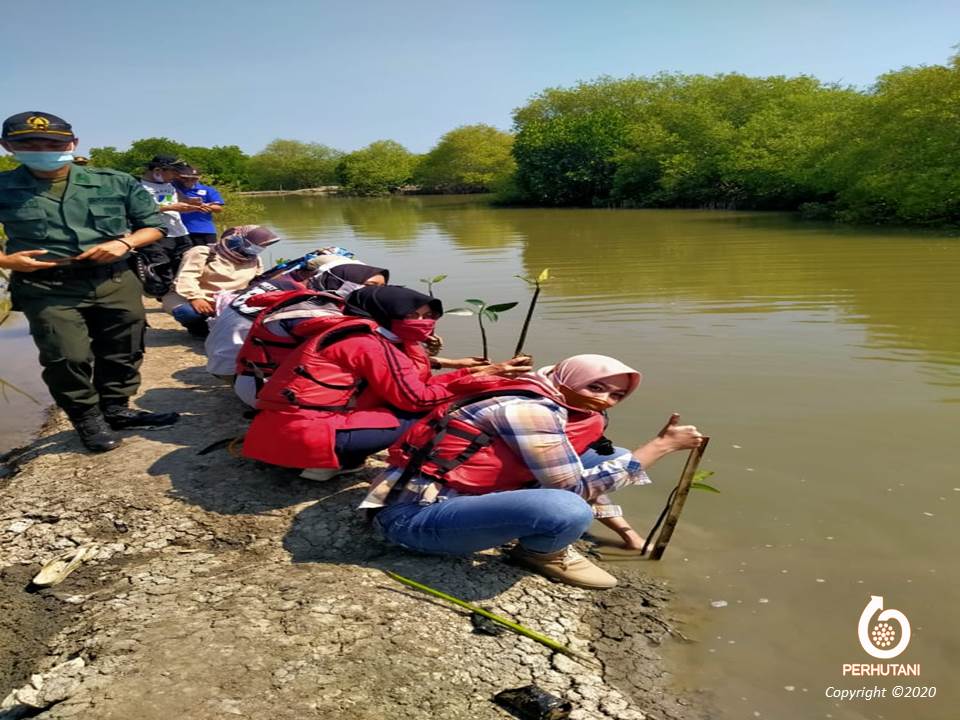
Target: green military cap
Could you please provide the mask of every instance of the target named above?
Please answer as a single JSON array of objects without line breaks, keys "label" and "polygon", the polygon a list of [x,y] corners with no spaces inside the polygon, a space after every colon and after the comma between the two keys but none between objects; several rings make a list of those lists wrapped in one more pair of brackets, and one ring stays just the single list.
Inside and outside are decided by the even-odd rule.
[{"label": "green military cap", "polygon": [[68,142],[76,140],[71,125],[61,118],[55,115],[39,111],[29,111],[16,114],[9,117],[3,122],[2,131],[2,139],[13,141],[36,139],[47,139],[64,141]]}]

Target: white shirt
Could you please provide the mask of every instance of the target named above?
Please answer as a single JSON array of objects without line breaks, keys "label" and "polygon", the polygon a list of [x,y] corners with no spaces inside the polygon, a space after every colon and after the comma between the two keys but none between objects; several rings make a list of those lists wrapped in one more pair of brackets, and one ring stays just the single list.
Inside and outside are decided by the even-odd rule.
[{"label": "white shirt", "polygon": [[190,234],[184,224],[178,211],[162,211],[163,206],[178,202],[175,187],[169,183],[161,183],[140,179],[140,184],[150,193],[159,207],[167,228],[167,237],[180,237]]}]

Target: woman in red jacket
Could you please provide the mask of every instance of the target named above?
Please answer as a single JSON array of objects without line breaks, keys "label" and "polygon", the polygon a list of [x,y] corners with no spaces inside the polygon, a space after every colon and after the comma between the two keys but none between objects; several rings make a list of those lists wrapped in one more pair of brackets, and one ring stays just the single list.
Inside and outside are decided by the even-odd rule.
[{"label": "woman in red jacket", "polygon": [[287,356],[260,392],[257,403],[258,413],[244,441],[244,456],[272,464],[306,469],[304,477],[321,480],[361,467],[367,456],[388,447],[418,418],[454,395],[445,385],[468,375],[517,374],[531,370],[528,359],[514,359],[503,363],[484,365],[432,376],[429,358],[419,343],[434,335],[435,323],[443,314],[441,301],[401,286],[362,287],[348,297],[342,318],[330,317],[329,324]]}]

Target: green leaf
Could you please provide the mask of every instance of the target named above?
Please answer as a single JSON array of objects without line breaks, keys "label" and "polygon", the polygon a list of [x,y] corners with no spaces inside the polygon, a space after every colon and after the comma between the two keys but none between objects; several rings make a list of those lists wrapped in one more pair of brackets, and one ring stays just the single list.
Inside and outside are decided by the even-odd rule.
[{"label": "green leaf", "polygon": [[693,489],[697,489],[706,491],[718,494],[721,492],[716,488],[708,484],[700,482],[692,482],[691,487]]},{"label": "green leaf", "polygon": [[549,273],[549,268],[545,268],[541,272],[537,278],[537,283],[542,283],[548,281],[550,276]]},{"label": "green leaf", "polygon": [[444,312],[444,316],[472,316],[476,313],[474,311],[468,308],[453,308],[455,309],[448,310]]},{"label": "green leaf", "polygon": [[536,281],[535,281],[529,277],[521,275],[513,275],[517,278],[532,286],[536,286]]},{"label": "green leaf", "polygon": [[493,322],[497,322],[499,317],[497,313],[489,309],[485,309],[481,311],[483,316]]},{"label": "green leaf", "polygon": [[707,479],[713,476],[715,473],[714,471],[710,470],[701,469],[696,472],[693,477],[693,482],[699,482]]},{"label": "green leaf", "polygon": [[441,275],[434,276],[431,281],[431,282],[436,283],[442,282],[444,280],[449,276],[445,274],[441,274]]},{"label": "green leaf", "polygon": [[493,305],[490,305],[487,309],[493,312],[498,313],[506,311],[514,307],[519,303],[515,302],[508,302],[510,303],[505,303]]},{"label": "green leaf", "polygon": [[483,307],[486,305],[485,301],[478,299],[466,299],[465,302],[479,307]]}]

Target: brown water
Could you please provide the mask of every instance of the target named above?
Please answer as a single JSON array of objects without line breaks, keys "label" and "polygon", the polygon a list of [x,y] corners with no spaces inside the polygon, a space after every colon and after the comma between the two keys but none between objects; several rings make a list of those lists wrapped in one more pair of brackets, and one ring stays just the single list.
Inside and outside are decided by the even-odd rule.
[{"label": "brown water", "polygon": [[[801,223],[781,215],[713,212],[491,209],[466,198],[411,198],[372,200],[266,198],[269,219],[289,240],[275,255],[292,256],[312,247],[335,243],[354,250],[360,259],[392,268],[395,282],[419,287],[418,279],[444,273],[450,276],[435,289],[449,309],[472,297],[494,302],[526,301],[530,292],[514,275],[552,269],[526,348],[544,364],[581,351],[613,354],[646,373],[640,392],[613,413],[612,438],[633,447],[657,431],[673,409],[714,437],[704,460],[722,494],[694,493],[664,561],[642,566],[669,579],[680,591],[679,607],[697,643],[672,649],[671,662],[684,688],[709,690],[718,718],[955,718],[958,693],[949,680],[960,656],[957,520],[960,516],[960,479],[955,460],[960,420],[960,240],[927,234],[842,229]],[[914,638],[895,663],[921,664],[920,678],[843,677],[840,664],[876,662],[858,644],[857,622],[872,594],[909,616]],[[654,487],[624,490],[618,497],[641,532],[647,530],[679,473],[679,457],[654,468]],[[477,354],[479,339],[471,318],[448,317],[440,322],[450,356]],[[507,357],[513,350],[523,313],[520,308],[504,314],[490,332],[494,356]],[[887,688],[887,700],[841,702],[824,697],[828,687],[853,689],[876,685]],[[934,699],[888,699],[894,684],[938,686]]]},{"label": "brown water", "polygon": [[30,338],[25,318],[18,312],[4,316],[4,311],[0,308],[0,351],[4,360],[0,369],[0,402],[0,454],[28,442],[42,422],[45,409],[52,401],[40,377],[40,369],[37,359],[37,352]]},{"label": "brown water", "polygon": [[[422,288],[417,279],[448,273],[436,291],[450,309],[468,298],[526,303],[530,291],[515,275],[551,270],[526,347],[543,364],[580,352],[610,353],[645,372],[639,393],[612,413],[611,436],[618,444],[636,446],[655,433],[674,409],[713,437],[704,460],[722,494],[693,493],[663,562],[640,561],[645,570],[667,577],[679,591],[678,608],[695,643],[670,649],[670,662],[682,688],[707,690],[717,718],[954,719],[960,695],[950,675],[960,660],[960,626],[953,615],[960,601],[960,577],[955,562],[960,479],[955,460],[960,416],[960,240],[929,234],[849,229],[807,224],[774,214],[715,212],[491,209],[470,198],[406,198],[370,200],[291,197],[263,199],[270,222],[288,238],[272,255],[290,257],[315,247],[335,243],[354,250],[360,259],[391,268],[395,282]],[[921,664],[920,678],[843,677],[841,663],[878,663],[859,646],[856,623],[872,594],[908,616],[914,633],[907,651],[891,662]],[[679,473],[682,458],[670,458],[653,470],[654,486],[624,490],[617,497],[640,532],[648,529]],[[479,339],[472,318],[448,317],[439,326],[450,356],[479,354]],[[511,355],[524,311],[517,307],[489,329],[494,356]],[[840,701],[824,697],[827,688],[853,689],[885,687],[888,699]],[[937,686],[934,699],[889,699],[893,685]]]}]

